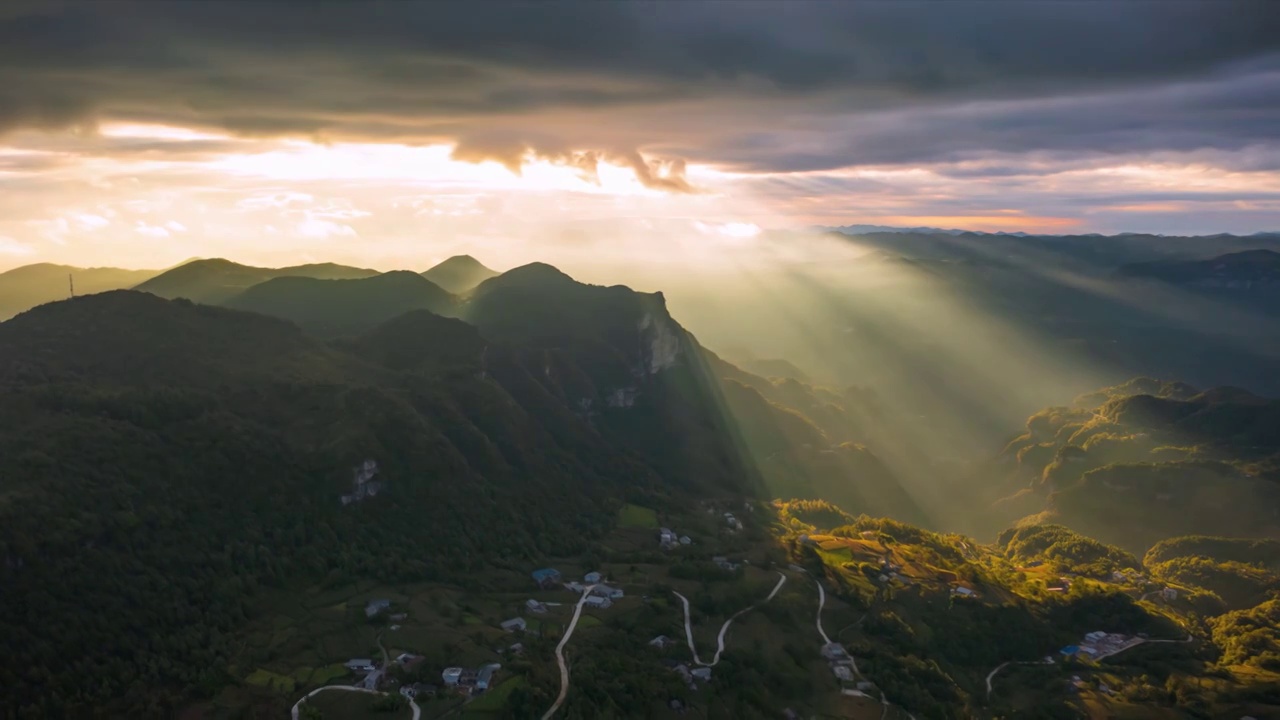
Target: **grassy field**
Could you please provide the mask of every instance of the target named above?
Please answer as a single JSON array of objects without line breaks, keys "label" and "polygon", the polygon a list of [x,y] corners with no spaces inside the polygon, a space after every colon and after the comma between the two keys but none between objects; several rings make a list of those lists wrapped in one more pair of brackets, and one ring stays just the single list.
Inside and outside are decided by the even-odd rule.
[{"label": "grassy field", "polygon": [[637,505],[627,504],[619,511],[619,526],[626,527],[658,528],[658,520],[656,512],[652,509]]}]

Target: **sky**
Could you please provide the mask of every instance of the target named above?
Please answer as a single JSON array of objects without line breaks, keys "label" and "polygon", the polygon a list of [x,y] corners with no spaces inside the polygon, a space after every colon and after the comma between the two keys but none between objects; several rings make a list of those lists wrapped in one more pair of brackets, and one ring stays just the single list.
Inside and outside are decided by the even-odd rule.
[{"label": "sky", "polygon": [[539,3],[71,2],[0,3],[0,269],[37,261],[160,268],[189,258],[220,256],[264,265],[329,260],[385,269],[427,266],[452,254],[467,252],[500,269],[531,261],[603,255],[621,261],[709,262],[770,229],[859,223],[1054,233],[1246,233],[1280,230],[1280,4],[1271,0],[1079,2],[543,2]]}]

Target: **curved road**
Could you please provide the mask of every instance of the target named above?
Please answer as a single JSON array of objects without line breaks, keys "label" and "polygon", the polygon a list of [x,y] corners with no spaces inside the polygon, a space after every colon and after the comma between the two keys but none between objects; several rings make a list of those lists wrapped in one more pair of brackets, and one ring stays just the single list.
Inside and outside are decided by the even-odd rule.
[{"label": "curved road", "polygon": [[542,716],[542,720],[549,720],[564,702],[567,696],[569,685],[569,670],[563,654],[564,648],[571,637],[579,620],[583,606],[595,584],[585,588],[581,597],[576,606],[570,623],[557,647],[555,652],[561,675],[561,687],[557,698],[549,710]]},{"label": "curved road", "polygon": [[765,600],[747,607],[727,619],[721,628],[717,638],[717,650],[711,662],[707,663],[701,660],[698,655],[694,644],[690,620],[690,609],[688,599],[676,590],[672,592],[682,601],[685,617],[685,626],[687,642],[696,664],[707,667],[714,667],[719,661],[720,657],[724,650],[724,642],[727,631],[732,622],[740,616],[773,599],[787,580],[787,576],[779,571],[780,580]]},{"label": "curved road", "polygon": [[[816,619],[817,629],[826,644],[830,644],[831,640],[826,634],[822,624],[821,615],[825,605],[825,591],[820,581],[815,580],[819,595],[818,609]],[[880,701],[882,705],[882,711],[881,720],[885,718],[891,704],[881,690]],[[864,677],[856,665],[856,659],[850,652],[849,657],[855,676],[860,678]],[[849,627],[859,623],[866,617],[865,613],[860,619]],[[907,712],[908,719],[915,720],[914,716]]]},{"label": "curved road", "polygon": [[824,644],[828,645],[832,642],[825,632],[822,623],[822,614],[825,604],[825,591],[820,581],[815,580],[819,594],[819,600],[816,619],[817,629],[823,639]]},{"label": "curved road", "polygon": [[[356,692],[377,695],[381,695],[388,694],[382,692],[354,686],[342,685],[331,685],[317,688],[312,691],[298,701],[291,709],[291,716],[292,720],[299,720],[300,712],[300,707],[304,701],[321,692],[333,690]],[[421,710],[414,700],[410,698],[410,705],[412,712],[412,720],[420,720],[421,714]]]}]

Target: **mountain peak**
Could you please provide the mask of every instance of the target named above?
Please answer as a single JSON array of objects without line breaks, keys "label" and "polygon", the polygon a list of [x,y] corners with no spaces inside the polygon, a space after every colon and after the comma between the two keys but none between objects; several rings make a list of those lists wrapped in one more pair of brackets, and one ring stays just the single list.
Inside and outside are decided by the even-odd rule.
[{"label": "mountain peak", "polygon": [[481,283],[500,274],[487,267],[470,255],[456,255],[445,260],[424,272],[421,275],[452,294],[461,294],[473,289]]}]

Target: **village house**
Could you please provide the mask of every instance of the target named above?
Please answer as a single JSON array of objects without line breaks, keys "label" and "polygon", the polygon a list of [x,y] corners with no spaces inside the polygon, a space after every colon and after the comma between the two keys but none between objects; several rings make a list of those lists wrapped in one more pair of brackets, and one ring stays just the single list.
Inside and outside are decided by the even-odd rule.
[{"label": "village house", "polygon": [[968,587],[962,586],[958,586],[951,589],[951,596],[956,597],[971,598],[976,596],[976,592]]},{"label": "village house", "polygon": [[564,587],[572,592],[581,593],[586,589],[586,586],[582,584],[575,581],[570,581],[572,582],[565,583]]},{"label": "village house", "polygon": [[686,546],[691,545],[692,541],[690,537],[686,535],[679,537],[679,543]]},{"label": "village house", "polygon": [[659,635],[647,643],[651,646],[662,649],[676,642],[664,635]]},{"label": "village house", "polygon": [[600,609],[606,609],[612,606],[612,602],[608,597],[596,595],[591,595],[586,598],[584,602],[584,606]]},{"label": "village house", "polygon": [[529,611],[540,614],[548,612],[547,606],[543,603],[535,599],[529,599],[526,603],[526,607]]},{"label": "village house", "polygon": [[589,572],[584,576],[583,581],[587,584],[595,584],[601,582],[602,578],[601,573],[593,571],[594,572]]},{"label": "village house", "polygon": [[450,687],[458,685],[465,670],[460,667],[447,667],[442,672],[442,679],[445,685]]},{"label": "village house", "polygon": [[712,675],[712,669],[709,667],[699,667],[690,671],[690,674],[693,678],[703,682],[706,682],[710,680]]},{"label": "village house", "polygon": [[506,620],[500,623],[500,627],[506,632],[523,631],[527,629],[527,623],[523,617],[517,617]]},{"label": "village house", "polygon": [[678,540],[677,536],[674,532],[667,528],[661,528],[659,534],[659,540],[660,546],[664,549],[669,549],[673,547],[677,544]]},{"label": "village house", "polygon": [[853,681],[854,678],[851,670],[847,665],[841,664],[832,664],[831,667],[833,674],[839,679],[843,681]]},{"label": "village house", "polygon": [[829,661],[843,661],[849,659],[850,657],[845,647],[840,643],[833,642],[823,645],[820,651],[823,657]]},{"label": "village house", "polygon": [[374,671],[375,667],[372,659],[362,658],[354,658],[343,664],[349,670],[355,672],[369,672]]},{"label": "village house", "polygon": [[592,589],[591,594],[601,596],[614,600],[624,597],[624,590],[603,584],[598,584]]},{"label": "village house", "polygon": [[560,584],[562,579],[561,574],[556,570],[552,568],[545,568],[533,571],[532,575],[534,580],[541,589],[548,589]]},{"label": "village house", "polygon": [[387,599],[376,599],[368,601],[365,611],[367,617],[374,617],[379,613],[389,609],[391,605],[391,601]]},{"label": "village house", "polygon": [[476,674],[475,687],[476,691],[485,691],[490,687],[494,676],[501,665],[496,663],[493,663],[482,666]]},{"label": "village house", "polygon": [[1168,602],[1171,602],[1176,600],[1178,596],[1177,590],[1170,587],[1165,587],[1160,592],[1163,599]]}]

